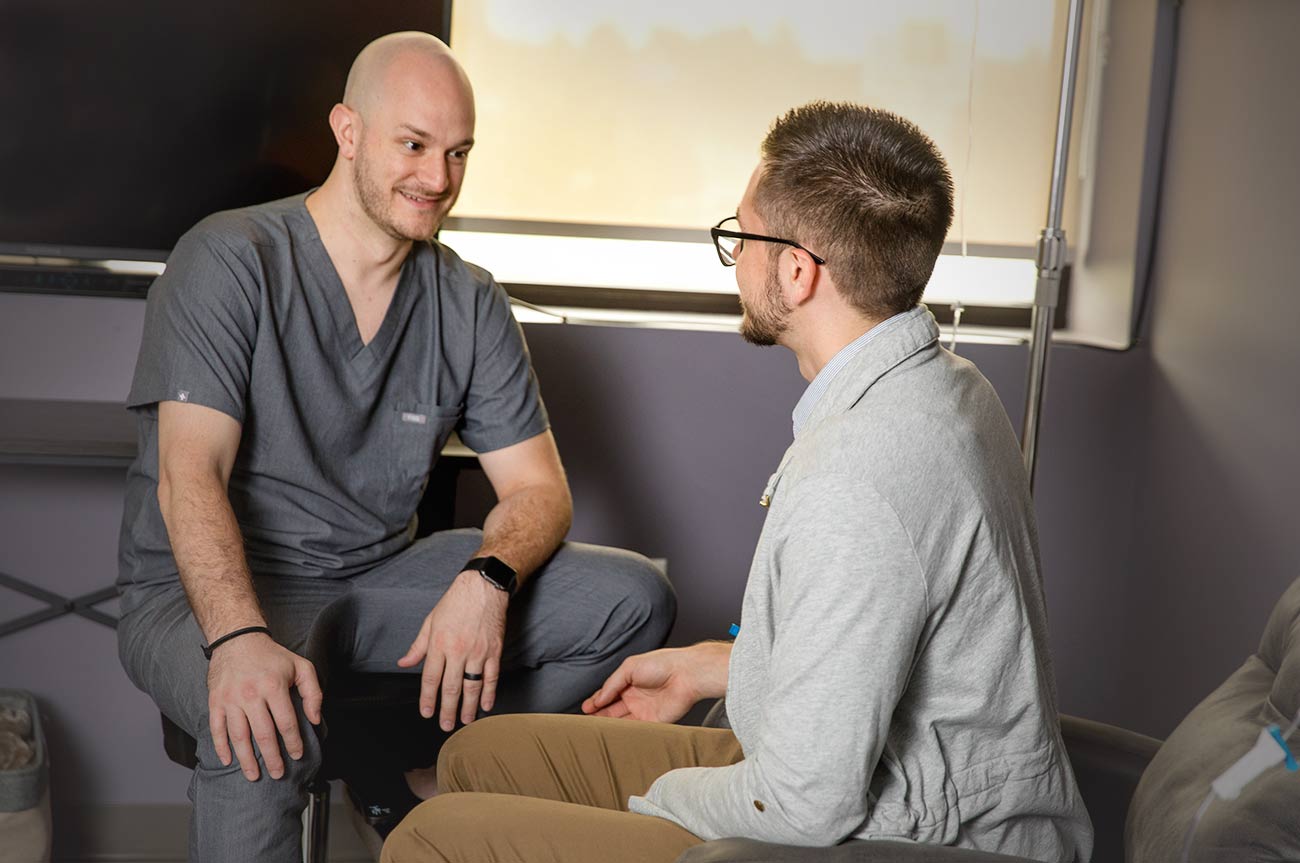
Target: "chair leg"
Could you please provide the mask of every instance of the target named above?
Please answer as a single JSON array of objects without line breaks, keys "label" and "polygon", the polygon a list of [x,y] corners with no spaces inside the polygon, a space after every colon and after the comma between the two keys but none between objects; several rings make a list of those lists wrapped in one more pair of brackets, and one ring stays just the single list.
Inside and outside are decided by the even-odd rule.
[{"label": "chair leg", "polygon": [[330,794],[330,786],[328,782],[320,779],[315,779],[307,787],[309,795],[305,828],[305,840],[303,844],[304,856],[304,863],[326,863],[328,852],[328,837]]}]

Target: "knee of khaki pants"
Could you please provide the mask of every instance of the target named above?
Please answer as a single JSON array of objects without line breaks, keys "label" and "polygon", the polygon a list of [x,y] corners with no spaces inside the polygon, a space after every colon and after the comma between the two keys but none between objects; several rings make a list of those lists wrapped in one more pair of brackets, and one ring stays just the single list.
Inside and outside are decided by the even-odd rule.
[{"label": "knee of khaki pants", "polygon": [[500,752],[500,748],[496,743],[509,731],[500,727],[520,718],[514,716],[483,717],[457,731],[444,745],[439,754],[436,773],[440,793],[495,789],[482,787],[484,768],[490,768],[499,779],[500,772],[492,755],[493,751]]}]

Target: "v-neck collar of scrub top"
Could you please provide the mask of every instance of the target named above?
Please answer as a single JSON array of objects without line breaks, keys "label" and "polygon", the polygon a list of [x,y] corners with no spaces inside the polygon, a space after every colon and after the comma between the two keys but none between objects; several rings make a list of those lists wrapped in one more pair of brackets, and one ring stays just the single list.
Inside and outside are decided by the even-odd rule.
[{"label": "v-neck collar of scrub top", "polygon": [[413,270],[412,259],[421,252],[421,243],[414,243],[402,265],[394,292],[379,328],[369,342],[362,341],[354,310],[340,276],[320,236],[318,228],[305,203],[314,188],[302,195],[292,213],[300,222],[303,236],[310,241],[302,249],[305,260],[318,281],[320,292],[326,300],[339,342],[351,368],[363,376],[382,364],[382,359],[388,355],[401,321],[408,311],[413,292],[408,284]]}]

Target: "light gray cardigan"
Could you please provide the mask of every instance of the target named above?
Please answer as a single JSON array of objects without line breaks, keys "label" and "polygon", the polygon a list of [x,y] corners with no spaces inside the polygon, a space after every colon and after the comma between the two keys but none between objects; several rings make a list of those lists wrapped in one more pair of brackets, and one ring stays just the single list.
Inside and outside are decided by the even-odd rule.
[{"label": "light gray cardigan", "polygon": [[995,391],[972,364],[940,348],[933,316],[922,306],[868,344],[833,380],[769,482],[772,500],[744,594],[741,627],[730,660],[727,709],[746,758],[731,767],[671,770],[630,803],[632,811],[671,819],[704,839],[738,836],[797,845],[829,845],[850,838],[896,839],[975,848],[1061,863],[1088,860],[1093,834],[1060,738],[1048,648],[1035,525],[1018,443]]}]

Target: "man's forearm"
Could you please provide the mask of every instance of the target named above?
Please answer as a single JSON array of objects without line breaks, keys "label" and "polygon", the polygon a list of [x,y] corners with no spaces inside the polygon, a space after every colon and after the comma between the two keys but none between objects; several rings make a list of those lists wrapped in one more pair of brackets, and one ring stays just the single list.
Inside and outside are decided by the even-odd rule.
[{"label": "man's forearm", "polygon": [[182,583],[200,628],[209,641],[238,628],[266,625],[253,588],[240,531],[224,487],[217,478],[189,477],[183,480],[159,483],[159,502]]},{"label": "man's forearm", "polygon": [[548,485],[537,485],[523,488],[501,499],[489,513],[484,523],[482,543],[478,554],[496,556],[516,570],[520,585],[552,555],[569,530],[572,518],[572,507],[567,488]]}]

